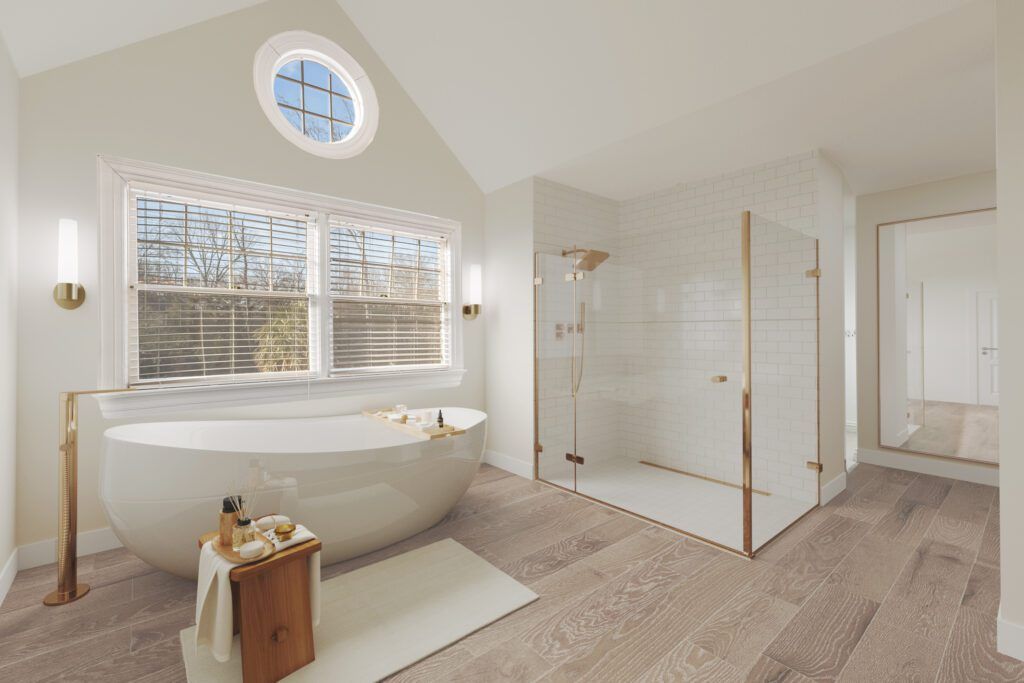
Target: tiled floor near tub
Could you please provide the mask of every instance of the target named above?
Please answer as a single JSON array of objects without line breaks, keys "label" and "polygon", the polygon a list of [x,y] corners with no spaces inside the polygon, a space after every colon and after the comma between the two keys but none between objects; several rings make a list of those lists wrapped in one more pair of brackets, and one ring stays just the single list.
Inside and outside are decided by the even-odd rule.
[{"label": "tiled floor near tub", "polygon": [[[813,511],[750,562],[543,485],[485,466],[468,493],[443,523],[415,537],[365,557],[325,568],[325,578],[451,536],[535,590],[541,599],[393,677],[395,681],[524,681],[547,680],[675,681],[943,681],[1024,681],[1024,664],[995,652],[995,619],[999,593],[998,499],[994,489],[862,464],[849,477],[849,489],[826,507]],[[192,623],[194,585],[150,568],[124,550],[83,557],[80,579],[93,584],[93,594],[67,607],[47,609],[39,602],[54,582],[54,566],[21,572],[0,610],[0,681],[184,681],[177,631]]]}]

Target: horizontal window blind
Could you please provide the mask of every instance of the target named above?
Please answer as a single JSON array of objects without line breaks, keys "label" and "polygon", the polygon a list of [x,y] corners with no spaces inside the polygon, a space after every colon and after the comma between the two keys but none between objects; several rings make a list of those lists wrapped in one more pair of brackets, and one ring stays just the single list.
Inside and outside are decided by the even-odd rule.
[{"label": "horizontal window blind", "polygon": [[129,220],[135,260],[128,293],[128,374],[130,384],[195,380],[226,381],[285,378],[308,375],[313,370],[311,359],[316,358],[309,281],[315,282],[315,262],[310,261],[310,235],[315,233],[308,216],[225,204],[145,190],[134,190],[130,195]]},{"label": "horizontal window blind", "polygon": [[445,238],[360,226],[332,219],[330,229],[331,368],[338,372],[401,367],[437,368],[450,366],[449,244]]}]

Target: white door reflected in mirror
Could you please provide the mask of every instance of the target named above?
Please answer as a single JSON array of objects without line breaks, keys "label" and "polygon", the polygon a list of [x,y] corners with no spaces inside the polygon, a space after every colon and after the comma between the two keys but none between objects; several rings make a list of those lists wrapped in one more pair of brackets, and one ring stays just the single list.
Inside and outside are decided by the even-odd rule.
[{"label": "white door reflected in mirror", "polygon": [[998,284],[996,280],[995,209],[878,225],[879,442],[881,447],[990,463],[998,463],[999,346],[998,341]]}]

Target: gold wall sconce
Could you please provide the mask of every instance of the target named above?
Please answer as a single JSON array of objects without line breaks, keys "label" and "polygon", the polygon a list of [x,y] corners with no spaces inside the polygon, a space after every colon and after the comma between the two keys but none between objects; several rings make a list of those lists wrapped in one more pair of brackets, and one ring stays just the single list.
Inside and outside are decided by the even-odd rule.
[{"label": "gold wall sconce", "polygon": [[76,219],[59,219],[58,230],[58,254],[57,283],[53,290],[53,297],[58,306],[68,310],[77,308],[85,301],[85,288],[79,283],[78,262],[78,225]]},{"label": "gold wall sconce", "polygon": [[482,272],[480,264],[471,264],[469,272],[468,285],[465,289],[464,305],[462,307],[462,314],[464,319],[471,320],[475,319],[479,314],[481,309],[482,289]]}]

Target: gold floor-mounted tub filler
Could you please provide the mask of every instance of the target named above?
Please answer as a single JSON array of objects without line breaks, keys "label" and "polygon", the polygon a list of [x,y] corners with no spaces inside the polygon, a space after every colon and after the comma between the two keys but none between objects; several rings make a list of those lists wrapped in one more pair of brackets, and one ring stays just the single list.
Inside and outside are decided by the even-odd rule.
[{"label": "gold floor-mounted tub filler", "polygon": [[43,604],[47,606],[58,606],[68,604],[81,598],[89,592],[90,585],[77,582],[77,492],[79,396],[127,391],[131,389],[114,389],[71,392],[62,392],[59,396],[60,415],[58,457],[59,461],[58,522],[56,555],[57,563],[57,588],[44,597]]}]

